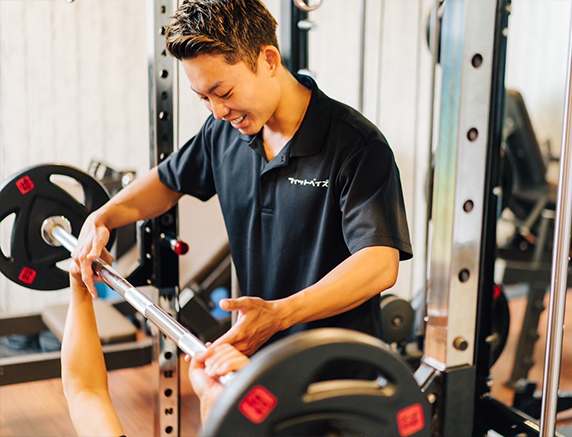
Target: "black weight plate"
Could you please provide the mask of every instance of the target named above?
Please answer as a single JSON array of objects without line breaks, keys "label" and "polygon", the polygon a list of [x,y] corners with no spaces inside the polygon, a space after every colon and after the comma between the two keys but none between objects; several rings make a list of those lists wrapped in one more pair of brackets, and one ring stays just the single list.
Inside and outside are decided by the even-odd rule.
[{"label": "black weight plate", "polygon": [[[430,407],[407,366],[387,345],[375,338],[358,332],[340,329],[328,328],[309,331],[289,337],[267,347],[254,356],[249,365],[239,371],[234,379],[230,381],[213,408],[203,430],[204,436],[272,436],[341,435],[430,436]],[[342,364],[365,364],[376,370],[378,380],[323,380],[323,369]]]},{"label": "black weight plate", "polygon": [[[31,167],[14,174],[4,182],[0,188],[0,222],[10,215],[15,214],[10,245],[11,252],[9,257],[0,250],[0,271],[10,280],[25,287],[38,290],[57,290],[69,286],[68,273],[58,267],[56,263],[71,257],[66,248],[49,246],[41,237],[41,228],[45,219],[54,216],[64,216],[71,224],[73,235],[77,237],[86,217],[109,200],[109,193],[98,181],[86,173],[73,167],[57,164],[46,164]],[[84,196],[84,204],[80,203],[74,196],[49,179],[56,175],[66,176],[73,179],[81,186]],[[108,249],[112,244],[114,238],[110,238]]]},{"label": "black weight plate", "polygon": [[492,321],[492,334],[495,335],[494,340],[491,345],[491,351],[492,355],[491,366],[497,361],[505,347],[508,338],[510,326],[510,311],[508,302],[502,286],[494,284],[494,290],[491,317]]},{"label": "black weight plate", "polygon": [[412,331],[414,322],[415,314],[411,304],[407,301],[392,294],[382,294],[380,302],[381,314],[381,321],[380,338],[385,342],[390,344],[395,342],[399,343],[405,341]]}]

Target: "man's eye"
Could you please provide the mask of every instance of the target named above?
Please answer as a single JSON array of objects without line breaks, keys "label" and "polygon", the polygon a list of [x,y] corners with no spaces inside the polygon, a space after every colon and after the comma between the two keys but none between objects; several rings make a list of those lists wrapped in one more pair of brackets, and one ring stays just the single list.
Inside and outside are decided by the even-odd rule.
[{"label": "man's eye", "polygon": [[232,94],[231,93],[230,91],[225,94],[219,97],[222,99],[226,99],[230,98]]}]

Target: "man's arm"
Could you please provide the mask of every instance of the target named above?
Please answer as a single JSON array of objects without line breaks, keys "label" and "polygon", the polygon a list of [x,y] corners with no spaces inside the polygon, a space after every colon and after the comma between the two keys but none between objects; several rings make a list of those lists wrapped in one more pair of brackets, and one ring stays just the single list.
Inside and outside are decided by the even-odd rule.
[{"label": "man's arm", "polygon": [[182,194],[172,190],[160,181],[157,168],[153,168],[147,174],[130,184],[99,209],[92,213],[86,220],[80,233],[77,246],[72,255],[75,262],[80,266],[82,279],[93,296],[97,296],[91,264],[98,257],[103,253],[105,246],[109,240],[110,229],[114,229],[137,221],[156,217],[172,208],[178,201]]},{"label": "man's arm", "polygon": [[70,274],[72,294],[65,327],[61,353],[62,373],[62,380],[71,418],[78,436],[119,436],[125,434],[122,427],[109,395],[106,369],[97,328],[92,299],[81,280],[75,266],[75,278]]},{"label": "man's arm", "polygon": [[286,298],[272,301],[266,301],[259,298],[243,297],[234,300],[230,299],[221,301],[221,307],[228,311],[239,311],[237,322],[230,330],[213,343],[214,346],[228,342],[247,355],[251,355],[275,333],[297,324],[309,322],[330,317],[349,311],[394,285],[397,278],[399,263],[399,250],[388,247],[375,246],[362,249],[352,255],[315,284]]}]

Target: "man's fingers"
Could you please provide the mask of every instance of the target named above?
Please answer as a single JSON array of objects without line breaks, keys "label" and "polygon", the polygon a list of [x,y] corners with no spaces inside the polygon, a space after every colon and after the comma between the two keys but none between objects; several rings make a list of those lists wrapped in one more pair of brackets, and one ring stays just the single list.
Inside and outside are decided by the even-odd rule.
[{"label": "man's fingers", "polygon": [[102,240],[98,239],[93,242],[93,243],[89,252],[86,257],[91,260],[94,260],[102,256],[105,249],[105,244]]},{"label": "man's fingers", "polygon": [[233,311],[237,309],[238,307],[236,299],[223,299],[219,302],[220,308],[226,311]]},{"label": "man's fingers", "polygon": [[207,375],[214,377],[218,377],[223,376],[231,372],[239,370],[247,364],[248,359],[242,355],[243,356],[236,356],[228,357],[223,360],[217,362],[207,366],[206,369]]},{"label": "man's fingers", "polygon": [[100,258],[108,264],[110,265],[113,264],[114,260],[114,257],[104,248],[100,255]]},{"label": "man's fingers", "polygon": [[219,304],[222,309],[226,311],[243,311],[253,306],[257,298],[247,297],[244,296],[236,299],[231,299],[229,298],[221,300]]},{"label": "man's fingers", "polygon": [[214,348],[224,343],[228,343],[233,344],[233,340],[234,334],[231,327],[231,329],[224,334],[212,343],[211,347]]},{"label": "man's fingers", "polygon": [[234,347],[227,343],[211,349],[214,351],[210,357],[204,361],[207,374],[212,377],[219,377],[233,371],[238,370],[248,363],[249,359]]},{"label": "man's fingers", "polygon": [[91,261],[85,260],[80,261],[81,279],[85,284],[88,290],[92,296],[97,297],[97,291],[94,284],[93,277],[94,273],[91,265]]}]

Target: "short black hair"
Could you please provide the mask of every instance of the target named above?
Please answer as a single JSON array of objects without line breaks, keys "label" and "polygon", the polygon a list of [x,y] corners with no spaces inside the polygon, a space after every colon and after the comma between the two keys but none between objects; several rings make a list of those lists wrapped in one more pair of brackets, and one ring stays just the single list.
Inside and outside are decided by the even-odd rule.
[{"label": "short black hair", "polygon": [[191,59],[203,54],[223,55],[228,63],[233,64],[243,61],[252,71],[256,72],[259,55],[264,46],[273,46],[279,49],[276,31],[277,24],[276,20],[260,0],[185,0],[178,8],[166,29],[166,45],[169,52],[178,60]]}]

